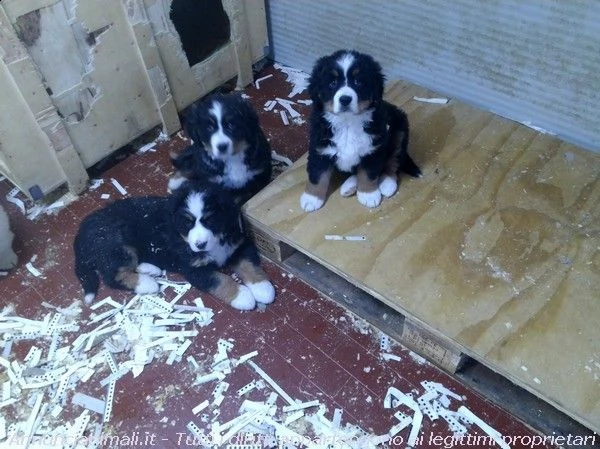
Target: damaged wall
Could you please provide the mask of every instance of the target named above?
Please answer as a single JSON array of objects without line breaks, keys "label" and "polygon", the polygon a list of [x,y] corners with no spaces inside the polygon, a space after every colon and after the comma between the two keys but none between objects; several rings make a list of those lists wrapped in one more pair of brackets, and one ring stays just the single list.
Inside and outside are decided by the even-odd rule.
[{"label": "damaged wall", "polygon": [[399,2],[368,2],[356,0],[318,1],[275,0],[268,3],[272,42],[275,60],[309,72],[317,58],[340,48],[352,47],[371,54],[381,63],[388,78],[406,80],[521,122],[528,122],[550,131],[569,141],[600,152],[600,115],[597,110],[600,99],[600,2],[589,0],[565,1],[481,1],[407,0]]},{"label": "damaged wall", "polygon": [[[35,182],[45,194],[66,181],[72,190],[81,192],[87,179],[84,168],[92,165],[145,132],[159,125],[170,135],[181,128],[177,112],[237,74],[240,86],[252,81],[251,63],[263,58],[267,40],[264,0],[222,0],[221,15],[228,15],[230,38],[204,60],[190,65],[177,31],[170,18],[171,0],[3,0],[0,7],[4,20],[3,34],[0,38],[0,55],[7,68],[1,89],[18,88],[17,96],[3,95],[0,99],[4,107],[16,107],[18,97],[30,108],[35,120],[27,126],[36,126],[41,129],[25,131],[46,138],[46,145],[34,144],[35,150],[23,150],[19,133],[3,134],[0,150],[0,171],[27,193],[28,185]],[[22,52],[14,67],[7,57],[17,46]],[[16,70],[17,64],[29,64],[28,70]],[[29,168],[23,172],[19,167],[24,160]],[[6,155],[21,154],[19,162]],[[55,161],[36,165],[31,163],[44,160]],[[1,125],[10,128],[9,121]]]}]

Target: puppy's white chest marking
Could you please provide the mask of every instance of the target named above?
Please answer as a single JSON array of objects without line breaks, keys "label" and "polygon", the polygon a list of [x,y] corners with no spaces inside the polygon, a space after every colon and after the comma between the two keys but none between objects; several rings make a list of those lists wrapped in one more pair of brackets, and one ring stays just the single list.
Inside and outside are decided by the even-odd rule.
[{"label": "puppy's white chest marking", "polygon": [[321,150],[322,154],[335,157],[338,169],[342,171],[349,172],[359,163],[361,158],[374,150],[372,143],[372,137],[364,131],[364,125],[372,120],[372,110],[367,110],[360,114],[334,114],[329,112],[325,113],[325,118],[331,125],[333,135],[331,140],[332,145]]},{"label": "puppy's white chest marking", "polygon": [[217,179],[229,188],[240,188],[247,184],[249,180],[253,178],[259,172],[255,170],[249,170],[244,161],[244,153],[240,152],[229,157],[225,160],[225,166],[223,175]]}]

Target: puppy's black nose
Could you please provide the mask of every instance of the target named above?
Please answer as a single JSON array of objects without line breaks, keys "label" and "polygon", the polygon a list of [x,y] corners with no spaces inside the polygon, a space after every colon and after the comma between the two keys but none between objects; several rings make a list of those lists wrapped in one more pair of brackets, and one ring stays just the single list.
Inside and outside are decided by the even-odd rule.
[{"label": "puppy's black nose", "polygon": [[352,99],[352,97],[347,95],[341,95],[339,99],[339,103],[343,106],[347,106],[351,103]]},{"label": "puppy's black nose", "polygon": [[226,153],[228,149],[228,144],[224,143],[221,143],[217,145],[217,150],[221,153]]}]

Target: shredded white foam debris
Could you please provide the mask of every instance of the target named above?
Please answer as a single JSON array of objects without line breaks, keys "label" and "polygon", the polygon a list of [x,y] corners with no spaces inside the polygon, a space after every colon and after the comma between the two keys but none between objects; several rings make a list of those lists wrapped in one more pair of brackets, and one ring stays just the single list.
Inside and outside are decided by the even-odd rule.
[{"label": "shredded white foam debris", "polygon": [[156,150],[155,148],[157,144],[156,140],[140,147],[137,151],[138,154],[143,154],[150,151],[151,152],[155,152]]},{"label": "shredded white foam debris", "polygon": [[292,101],[279,98],[274,99],[287,111],[291,118],[297,118],[301,116],[301,114],[295,110],[291,105],[296,104]]},{"label": "shredded white foam debris", "polygon": [[306,105],[312,105],[312,100],[308,99],[299,99],[295,101],[298,103],[300,103]]},{"label": "shredded white foam debris", "polygon": [[298,94],[302,93],[308,86],[308,80],[310,75],[300,70],[285,66],[275,63],[274,68],[281,71],[287,75],[286,81],[292,84],[292,89],[287,98],[291,98]]},{"label": "shredded white foam debris", "polygon": [[90,181],[89,190],[95,190],[101,186],[104,182],[104,180],[102,179],[91,179]]},{"label": "shredded white foam debris", "polygon": [[100,198],[105,200],[110,198],[110,194],[102,194],[100,197]]},{"label": "shredded white foam debris", "polygon": [[[131,372],[133,376],[139,375],[148,364],[163,359],[180,362],[191,343],[189,338],[199,334],[196,328],[212,323],[213,311],[202,304],[201,300],[195,300],[196,306],[179,306],[175,303],[190,289],[190,285],[161,280],[162,290],[172,289],[177,296],[168,303],[161,295],[135,295],[127,304],[120,304],[109,297],[94,304],[90,320],[85,323],[90,330],[80,334],[79,301],[64,309],[44,302],[44,307],[52,309],[41,321],[14,316],[14,308],[6,307],[0,314],[0,344],[5,347],[0,362],[0,372],[5,373],[8,380],[2,385],[2,406],[16,409],[2,416],[14,416],[13,422],[5,422],[5,436],[0,439],[0,448],[16,447],[12,444],[25,438],[52,436],[72,437],[85,434],[96,435],[99,442],[103,423],[109,421],[117,380]],[[99,382],[107,387],[105,397],[93,397],[77,391],[80,386],[101,374],[102,365],[110,367],[110,374]],[[6,350],[16,341],[32,341],[28,353],[22,360],[9,360],[11,352]],[[75,406],[86,409],[71,423],[63,410],[67,409],[73,414],[78,412]],[[51,345],[44,351],[44,343],[49,341]]]},{"label": "shredded white foam debris", "polygon": [[25,204],[21,199],[17,198],[17,196],[20,192],[20,190],[16,187],[12,189],[6,194],[6,200],[14,204],[20,209],[23,214],[26,214],[26,209]]},{"label": "shredded white foam debris", "polygon": [[520,123],[532,129],[541,133],[553,136],[557,134],[555,133],[554,133],[544,128],[534,125],[531,121],[526,120],[521,122]]}]

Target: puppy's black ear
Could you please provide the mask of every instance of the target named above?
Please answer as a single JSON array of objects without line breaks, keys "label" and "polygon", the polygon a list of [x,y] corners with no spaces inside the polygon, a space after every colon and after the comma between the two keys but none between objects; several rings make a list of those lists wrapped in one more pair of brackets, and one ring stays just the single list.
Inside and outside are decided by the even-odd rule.
[{"label": "puppy's black ear", "polygon": [[308,90],[310,97],[314,105],[315,103],[320,104],[321,102],[319,91],[323,87],[319,84],[323,82],[322,80],[326,79],[327,62],[330,56],[325,56],[320,58],[319,58],[313,67],[313,69],[308,81]]},{"label": "puppy's black ear", "polygon": [[378,102],[382,101],[383,97],[385,81],[385,77],[383,73],[381,65],[370,56],[368,56],[370,65],[372,66],[373,80],[374,85],[373,88],[374,96],[373,101]]},{"label": "puppy's black ear", "polygon": [[201,109],[203,108],[199,102],[195,102],[187,108],[184,114],[183,127],[186,132],[191,139],[195,142],[200,142],[200,137],[198,133],[198,128],[200,125]]}]

